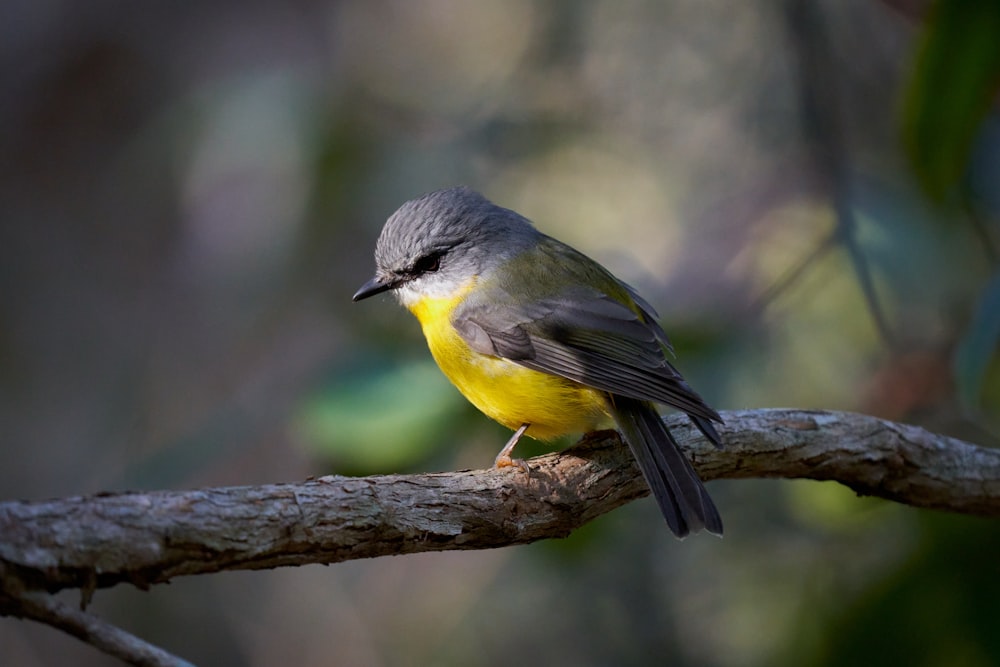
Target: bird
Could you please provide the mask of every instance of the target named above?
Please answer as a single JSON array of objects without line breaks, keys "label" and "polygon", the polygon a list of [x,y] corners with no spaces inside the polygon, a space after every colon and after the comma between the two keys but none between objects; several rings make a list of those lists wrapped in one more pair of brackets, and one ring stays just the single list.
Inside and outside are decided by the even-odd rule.
[{"label": "bird", "polygon": [[442,372],[478,410],[515,432],[493,462],[496,467],[528,466],[510,455],[522,435],[545,441],[569,434],[593,432],[613,419],[632,453],[670,530],[679,538],[703,530],[722,536],[722,519],[707,490],[655,408],[658,402],[682,411],[709,441],[721,448],[721,439],[713,423],[722,423],[721,416],[696,393],[666,357],[674,351],[653,307],[632,288],[590,257],[538,230],[530,220],[463,185],[437,190],[403,203],[387,220],[375,244],[375,274],[352,295],[355,302],[388,291],[418,319],[432,355]]}]

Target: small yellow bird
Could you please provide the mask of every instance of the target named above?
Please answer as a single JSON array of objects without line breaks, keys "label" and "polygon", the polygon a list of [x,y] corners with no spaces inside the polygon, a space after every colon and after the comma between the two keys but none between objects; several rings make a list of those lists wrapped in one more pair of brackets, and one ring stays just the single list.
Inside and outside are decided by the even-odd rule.
[{"label": "small yellow bird", "polygon": [[722,420],[685,381],[664,355],[671,347],[653,308],[632,289],[595,261],[539,231],[525,217],[494,204],[469,188],[457,187],[433,192],[403,204],[387,221],[375,246],[376,275],[355,293],[354,302],[390,290],[419,320],[433,357],[445,375],[483,414],[516,431],[494,462],[499,467],[523,463],[511,459],[511,452],[522,434],[543,440],[596,430],[610,415],[619,426],[672,532],[680,538],[703,528],[720,536],[723,532],[722,520],[710,496],[655,409],[654,401],[681,409],[713,444],[722,444],[712,422]]}]

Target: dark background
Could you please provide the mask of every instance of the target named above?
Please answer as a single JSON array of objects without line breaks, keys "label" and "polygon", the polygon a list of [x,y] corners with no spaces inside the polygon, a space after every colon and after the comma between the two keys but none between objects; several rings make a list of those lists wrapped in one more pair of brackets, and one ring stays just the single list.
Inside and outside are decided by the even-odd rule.
[{"label": "dark background", "polygon": [[[788,406],[854,410],[919,424],[985,445],[997,444],[999,394],[996,256],[1000,130],[961,100],[977,61],[957,54],[922,99],[914,84],[928,71],[925,3],[865,0],[560,2],[85,2],[6,2],[0,27],[0,499],[35,499],[129,489],[171,489],[300,480],[310,475],[426,471],[488,466],[508,434],[470,408],[434,367],[413,318],[386,297],[352,305],[349,297],[373,270],[372,249],[382,223],[402,201],[439,187],[466,183],[604,263],[658,308],[678,350],[677,364],[695,387],[719,409]],[[293,665],[817,665],[832,664],[1000,665],[1000,531],[996,522],[949,516],[863,498],[833,483],[737,481],[709,484],[727,524],[726,537],[674,541],[648,499],[616,511],[564,541],[478,553],[427,554],[337,565],[179,579],[146,593],[125,587],[96,593],[95,612],[198,664]],[[95,650],[44,626],[0,618],[0,662],[6,665],[114,664]],[[924,151],[926,137],[945,137],[944,154]]]}]

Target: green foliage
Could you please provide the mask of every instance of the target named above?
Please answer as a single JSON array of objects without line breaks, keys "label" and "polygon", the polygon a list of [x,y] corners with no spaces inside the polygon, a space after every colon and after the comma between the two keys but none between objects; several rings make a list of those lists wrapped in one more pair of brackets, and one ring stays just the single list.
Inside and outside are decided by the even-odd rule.
[{"label": "green foliage", "polygon": [[905,99],[902,123],[904,141],[913,167],[925,193],[937,201],[942,201],[964,174],[972,147],[981,123],[995,97],[1000,81],[1000,47],[996,38],[1000,33],[1000,3],[993,0],[937,0],[928,15],[922,43]]},{"label": "green foliage", "polygon": [[454,418],[462,413],[464,401],[442,375],[430,358],[405,364],[397,363],[353,375],[340,375],[335,383],[323,390],[304,405],[296,421],[296,430],[308,448],[322,457],[336,462],[336,469],[341,473],[369,474],[375,472],[398,472],[427,457],[452,429]]}]

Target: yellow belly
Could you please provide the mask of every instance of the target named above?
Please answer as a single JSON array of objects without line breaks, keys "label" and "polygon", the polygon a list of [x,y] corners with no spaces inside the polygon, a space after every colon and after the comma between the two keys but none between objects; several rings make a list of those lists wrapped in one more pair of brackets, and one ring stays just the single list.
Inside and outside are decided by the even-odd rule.
[{"label": "yellow belly", "polygon": [[450,324],[450,313],[465,293],[456,297],[439,299],[425,298],[410,309],[419,320],[432,355],[442,371],[473,405],[489,417],[511,429],[516,429],[526,423],[531,424],[525,434],[546,441],[566,434],[587,432],[598,428],[606,418],[606,402],[601,392],[564,378],[525,368],[505,359],[482,354],[471,349]]}]

